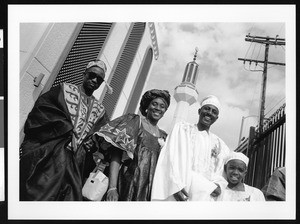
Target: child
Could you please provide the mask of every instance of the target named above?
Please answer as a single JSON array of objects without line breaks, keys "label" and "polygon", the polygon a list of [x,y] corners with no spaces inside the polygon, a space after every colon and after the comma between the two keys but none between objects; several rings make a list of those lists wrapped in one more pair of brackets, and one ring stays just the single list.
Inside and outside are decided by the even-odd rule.
[{"label": "child", "polygon": [[242,153],[238,152],[231,152],[225,159],[224,171],[228,182],[228,184],[224,190],[223,188],[221,194],[218,198],[218,201],[265,201],[263,193],[258,188],[252,187],[244,183],[243,182],[245,176],[247,172],[247,168],[249,160],[247,156]]}]

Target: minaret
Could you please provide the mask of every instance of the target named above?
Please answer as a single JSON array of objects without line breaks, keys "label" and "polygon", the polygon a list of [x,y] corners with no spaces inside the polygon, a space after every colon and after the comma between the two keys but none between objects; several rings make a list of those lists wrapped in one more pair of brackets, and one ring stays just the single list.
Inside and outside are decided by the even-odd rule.
[{"label": "minaret", "polygon": [[176,87],[175,90],[174,97],[177,102],[177,104],[172,123],[173,128],[174,124],[180,121],[186,121],[188,116],[189,106],[196,102],[198,98],[198,93],[195,86],[198,76],[198,70],[199,65],[195,62],[197,57],[198,48],[196,48],[193,60],[187,64],[185,69],[183,78],[181,84]]}]

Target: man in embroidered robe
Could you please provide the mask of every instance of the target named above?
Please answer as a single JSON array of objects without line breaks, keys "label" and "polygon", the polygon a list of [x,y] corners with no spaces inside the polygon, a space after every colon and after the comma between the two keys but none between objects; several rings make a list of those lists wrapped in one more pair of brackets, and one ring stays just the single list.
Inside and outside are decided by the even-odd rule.
[{"label": "man in embroidered robe", "polygon": [[227,185],[223,171],[224,163],[224,159],[230,151],[226,144],[217,136],[209,131],[212,124],[218,119],[220,107],[220,101],[213,95],[207,97],[202,101],[200,109],[198,110],[199,116],[199,120],[197,124],[190,124],[186,122],[178,122],[169,135],[159,157],[154,177],[152,192],[152,200],[203,201],[215,200],[220,193],[222,188]]},{"label": "man in embroidered robe", "polygon": [[83,83],[79,86],[68,83],[62,83],[39,97],[36,102],[25,123],[24,129],[25,137],[20,149],[20,200],[65,201],[71,201],[82,200],[82,187],[84,167],[86,167],[85,161],[88,155],[92,154],[89,150],[88,140],[91,135],[102,126],[107,123],[108,119],[103,105],[92,95],[95,90],[99,88],[105,78],[106,66],[104,62],[100,60],[89,62],[83,74]]}]

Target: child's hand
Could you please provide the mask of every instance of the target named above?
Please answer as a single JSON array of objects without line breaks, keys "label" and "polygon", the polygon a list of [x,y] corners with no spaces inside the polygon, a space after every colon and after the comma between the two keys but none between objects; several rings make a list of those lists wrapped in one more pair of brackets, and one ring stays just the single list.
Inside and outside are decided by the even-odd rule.
[{"label": "child's hand", "polygon": [[217,187],[211,194],[212,197],[218,197],[221,193],[221,189],[219,184],[215,183],[217,186]]}]

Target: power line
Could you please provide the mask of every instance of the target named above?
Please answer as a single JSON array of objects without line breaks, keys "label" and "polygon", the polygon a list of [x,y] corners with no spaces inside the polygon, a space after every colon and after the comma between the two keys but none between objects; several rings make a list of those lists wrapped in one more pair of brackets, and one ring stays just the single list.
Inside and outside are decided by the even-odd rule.
[{"label": "power line", "polygon": [[258,44],[254,44],[254,45],[250,59],[251,58],[253,58],[253,56],[255,49],[257,45]]},{"label": "power line", "polygon": [[272,109],[274,109],[281,101],[285,99],[285,97],[284,97],[276,103],[269,111],[264,114],[266,115],[272,111]]},{"label": "power line", "polygon": [[246,58],[250,49],[252,45],[252,42],[251,42],[245,54],[244,58]]},{"label": "power line", "polygon": [[250,108],[251,108],[254,100],[254,96],[256,92],[257,88],[257,85],[259,81],[258,78],[257,78],[254,91],[253,92],[252,99],[250,104]]},{"label": "power line", "polygon": [[260,54],[262,45],[260,45],[259,51],[257,56],[256,59],[257,61]]},{"label": "power line", "polygon": [[238,58],[238,60],[242,60],[245,64],[246,61],[250,63],[253,62],[258,63],[262,63],[264,64],[262,78],[261,98],[260,105],[259,126],[259,133],[261,134],[263,130],[265,106],[266,85],[268,64],[281,65],[285,65],[285,63],[271,62],[268,59],[269,53],[269,49],[270,45],[275,45],[273,46],[280,45],[278,46],[285,45],[285,39],[281,38],[278,38],[278,35],[274,38],[267,36],[268,37],[256,36],[251,36],[250,33],[246,36],[245,41],[254,42],[262,44],[265,44],[265,52],[264,61],[259,60],[247,59]]},{"label": "power line", "polygon": [[[265,61],[260,60],[248,59],[238,58],[238,60],[241,60],[245,62],[246,61],[250,62],[251,64],[252,62],[259,63],[264,63]],[[269,62],[268,60],[268,64],[279,65],[285,66],[285,63],[273,62]]]}]

